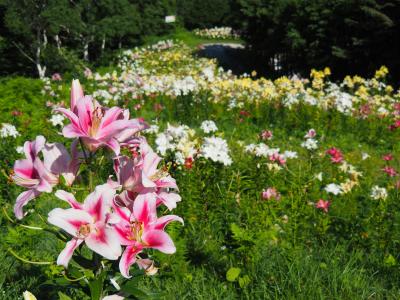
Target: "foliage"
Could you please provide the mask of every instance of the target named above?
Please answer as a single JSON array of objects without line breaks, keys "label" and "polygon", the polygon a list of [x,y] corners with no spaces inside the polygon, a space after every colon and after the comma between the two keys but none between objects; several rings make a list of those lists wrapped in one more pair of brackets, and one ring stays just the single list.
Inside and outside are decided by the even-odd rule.
[{"label": "foliage", "polygon": [[[144,36],[152,34],[164,34],[174,29],[173,25],[165,24],[165,16],[175,12],[175,2],[166,0],[154,1],[138,1],[120,0],[112,1],[108,0],[94,1],[81,0],[77,1],[58,0],[28,1],[21,1],[1,0],[0,5],[0,51],[4,68],[1,69],[2,74],[12,74],[16,73],[26,75],[36,74],[43,77],[51,72],[57,67],[56,72],[75,71],[76,58],[83,59],[86,63],[100,61],[109,55],[113,50],[136,45],[141,42]],[[73,60],[66,59],[74,56]]]},{"label": "foliage", "polygon": [[[312,68],[321,68],[327,66],[334,67],[339,78],[351,72],[353,74],[370,74],[382,64],[388,65],[392,70],[395,78],[399,78],[400,62],[397,55],[400,45],[395,37],[399,34],[400,27],[397,16],[400,8],[400,2],[396,0],[390,1],[361,0],[348,1],[342,0],[328,1],[277,0],[263,1],[239,0],[246,40],[257,53],[273,70],[274,59],[278,59],[282,69],[274,71],[288,72],[299,72],[303,74]],[[389,41],[393,41],[390,48],[386,46]]]},{"label": "foliage", "polygon": [[177,0],[177,12],[179,17],[182,18],[184,26],[189,29],[200,28],[209,28],[213,26],[229,25],[225,23],[231,13],[230,6],[232,1],[230,0]]}]

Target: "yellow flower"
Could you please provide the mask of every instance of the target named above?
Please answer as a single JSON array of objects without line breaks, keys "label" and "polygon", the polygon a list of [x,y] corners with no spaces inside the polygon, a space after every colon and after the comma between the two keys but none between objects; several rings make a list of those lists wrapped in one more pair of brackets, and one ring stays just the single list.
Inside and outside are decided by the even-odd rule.
[{"label": "yellow flower", "polygon": [[23,294],[24,300],[37,300],[37,299],[33,294],[28,291],[27,291],[23,292]]},{"label": "yellow flower", "polygon": [[373,76],[377,79],[382,79],[386,77],[386,76],[389,72],[387,67],[385,66],[381,66],[380,69],[375,72],[375,76]]},{"label": "yellow flower", "polygon": [[385,89],[385,92],[390,94],[391,93],[392,93],[394,89],[393,88],[391,85],[387,85]]},{"label": "yellow flower", "polygon": [[325,67],[324,70],[324,75],[327,76],[331,75],[331,71],[329,67]]},{"label": "yellow flower", "polygon": [[342,190],[345,194],[349,192],[353,189],[354,186],[358,185],[358,182],[356,181],[354,181],[347,179],[345,182],[340,184]]}]

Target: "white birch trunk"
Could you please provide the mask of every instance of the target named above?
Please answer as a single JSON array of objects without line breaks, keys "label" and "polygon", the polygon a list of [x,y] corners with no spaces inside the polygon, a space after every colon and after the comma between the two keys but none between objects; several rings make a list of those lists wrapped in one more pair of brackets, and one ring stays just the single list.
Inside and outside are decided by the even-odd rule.
[{"label": "white birch trunk", "polygon": [[101,47],[101,50],[102,54],[105,48],[105,45],[106,41],[105,36],[103,36]]},{"label": "white birch trunk", "polygon": [[60,50],[61,46],[61,41],[58,34],[57,35],[56,34],[54,38],[56,42],[56,44],[58,49]]},{"label": "white birch trunk", "polygon": [[89,61],[89,51],[88,53],[89,42],[85,42],[84,47],[84,55],[83,59],[86,61]]},{"label": "white birch trunk", "polygon": [[[37,45],[35,62],[38,72],[39,78],[42,79],[45,77],[46,70],[46,66],[42,66],[40,57],[41,55],[41,46],[42,46],[40,30],[38,30],[37,37]],[[44,41],[44,46],[47,42],[47,37],[44,31],[43,35]]]}]

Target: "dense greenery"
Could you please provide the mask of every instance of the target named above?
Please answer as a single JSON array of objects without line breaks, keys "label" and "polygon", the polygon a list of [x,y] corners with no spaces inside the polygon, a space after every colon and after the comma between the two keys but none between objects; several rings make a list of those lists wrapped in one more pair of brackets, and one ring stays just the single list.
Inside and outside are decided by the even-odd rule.
[{"label": "dense greenery", "polygon": [[240,5],[245,31],[244,37],[252,48],[264,59],[264,64],[260,64],[260,70],[268,65],[273,69],[273,59],[277,59],[282,68],[280,73],[295,72],[308,73],[309,69],[329,66],[334,69],[337,76],[341,77],[348,73],[365,75],[370,74],[382,64],[388,65],[396,79],[400,78],[400,42],[398,38],[400,34],[400,1],[396,0],[383,1],[377,0],[335,0],[331,1],[315,0],[310,1],[298,0],[269,0],[265,1],[249,0],[237,0]]},{"label": "dense greenery", "polygon": [[232,9],[235,4],[235,0],[177,0],[177,12],[179,16],[183,21],[185,26],[189,29],[202,28],[209,28],[215,26],[228,25],[232,25],[233,19],[234,14]]}]

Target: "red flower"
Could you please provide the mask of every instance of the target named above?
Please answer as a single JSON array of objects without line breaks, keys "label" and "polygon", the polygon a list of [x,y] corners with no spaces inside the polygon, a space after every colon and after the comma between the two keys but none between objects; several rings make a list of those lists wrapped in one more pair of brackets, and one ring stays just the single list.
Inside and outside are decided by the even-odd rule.
[{"label": "red flower", "polygon": [[382,171],[385,172],[388,176],[393,177],[397,175],[397,173],[395,169],[391,167],[387,166],[383,168]]},{"label": "red flower", "polygon": [[22,112],[17,110],[14,110],[11,112],[12,116],[16,116],[14,117],[22,115]]},{"label": "red flower", "polygon": [[394,157],[390,154],[386,154],[388,155],[385,155],[381,158],[386,161],[391,161],[393,158]]},{"label": "red flower", "polygon": [[189,157],[185,159],[185,161],[184,165],[186,169],[191,169],[193,166],[193,162],[194,162],[192,157]]},{"label": "red flower", "polygon": [[316,208],[319,209],[323,210],[326,213],[328,213],[329,208],[331,204],[331,202],[330,201],[326,201],[322,199],[318,199],[320,200],[316,203]]},{"label": "red flower", "polygon": [[263,130],[260,135],[261,139],[263,140],[267,140],[271,139],[273,135],[272,131],[268,130]]},{"label": "red flower", "polygon": [[334,147],[332,147],[326,151],[327,154],[331,156],[331,161],[334,163],[340,163],[344,160],[343,155],[340,150]]},{"label": "red flower", "polygon": [[240,115],[245,117],[249,117],[250,115],[250,113],[244,110],[243,110],[239,112]]}]

